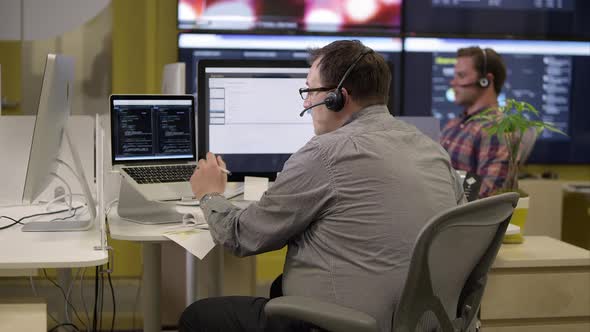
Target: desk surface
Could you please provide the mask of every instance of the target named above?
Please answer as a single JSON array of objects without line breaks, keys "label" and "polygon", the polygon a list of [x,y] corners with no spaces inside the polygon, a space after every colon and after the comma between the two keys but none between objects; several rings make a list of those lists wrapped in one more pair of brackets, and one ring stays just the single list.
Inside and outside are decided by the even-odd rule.
[{"label": "desk surface", "polygon": [[[177,223],[151,225],[137,223],[123,219],[117,214],[117,207],[115,204],[109,212],[107,222],[110,234],[113,239],[122,240],[144,242],[156,242],[171,241],[162,235],[166,231],[175,226],[180,225]],[[200,207],[196,206],[177,206],[176,208],[179,213],[200,213]],[[253,202],[236,199],[238,200],[231,200],[237,207],[244,208]]]},{"label": "desk surface", "polygon": [[[0,269],[56,268],[65,268],[95,266],[107,263],[109,253],[105,250],[95,250],[94,247],[100,245],[100,233],[98,227],[82,232],[22,232],[20,224],[0,231]],[[38,206],[34,207],[13,206],[0,208],[0,215],[21,216],[38,212],[32,210],[43,208]],[[6,225],[10,222],[2,218],[0,226]]]},{"label": "desk surface", "polygon": [[137,223],[122,219],[118,216],[115,206],[109,213],[107,221],[108,227],[110,234],[113,239],[122,240],[144,242],[159,242],[168,241],[170,240],[162,235],[170,227],[179,224],[164,224],[150,225]]},{"label": "desk surface", "polygon": [[530,267],[553,267],[576,266],[590,266],[590,251],[569,244],[546,236],[525,236],[525,241],[521,244],[504,244],[500,249],[492,269],[505,268],[512,268],[517,267],[521,268]]},{"label": "desk surface", "polygon": [[[112,239],[142,242],[158,242],[171,241],[161,234],[173,227],[180,225],[180,223],[154,224],[143,224],[130,221],[121,218],[117,212],[117,205],[114,205],[110,210],[107,219],[108,228]],[[200,208],[197,206],[177,206],[176,209],[179,213],[200,213]]]}]

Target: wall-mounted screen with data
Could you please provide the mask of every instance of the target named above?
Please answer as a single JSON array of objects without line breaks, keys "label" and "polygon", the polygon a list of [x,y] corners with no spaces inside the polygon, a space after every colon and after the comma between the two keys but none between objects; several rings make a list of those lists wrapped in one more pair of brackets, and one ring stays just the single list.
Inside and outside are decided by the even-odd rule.
[{"label": "wall-mounted screen with data", "polygon": [[584,0],[412,0],[404,2],[404,31],[409,33],[436,34],[485,35],[506,35],[524,38],[537,38],[541,37],[590,39],[590,1]]},{"label": "wall-mounted screen with data", "polygon": [[[499,104],[503,104],[506,98],[510,98],[528,102],[533,105],[540,111],[542,120],[553,123],[564,132],[569,133],[567,137],[546,130],[538,139],[529,161],[551,163],[590,162],[590,115],[586,95],[589,90],[590,60],[590,42],[584,42],[513,40],[490,40],[423,38],[406,38],[404,45],[405,52],[404,98],[403,115],[433,115],[439,119],[442,127],[451,119],[459,116],[463,110],[454,103],[454,92],[450,85],[450,81],[453,77],[457,49],[470,46],[479,46],[493,49],[501,55],[507,67],[507,78],[499,98]],[[549,151],[549,147],[557,147],[559,151]]]},{"label": "wall-mounted screen with data", "polygon": [[390,88],[389,109],[392,114],[400,114],[400,71],[395,69],[399,68],[401,47],[401,39],[392,37],[331,36],[283,35],[250,35],[212,34],[181,33],[179,37],[179,61],[186,63],[186,81],[187,93],[196,94],[198,90],[197,68],[199,60],[265,60],[270,61],[279,60],[294,61],[292,60],[306,61],[308,57],[307,49],[322,47],[334,41],[344,39],[357,39],[383,56],[389,66],[392,73],[392,83]]},{"label": "wall-mounted screen with data", "polygon": [[348,33],[395,33],[400,32],[402,0],[384,0],[380,1],[356,0],[281,0],[214,1],[196,0],[178,0],[178,25],[179,29],[204,30],[221,30],[244,31],[260,30],[267,31],[313,32]]}]

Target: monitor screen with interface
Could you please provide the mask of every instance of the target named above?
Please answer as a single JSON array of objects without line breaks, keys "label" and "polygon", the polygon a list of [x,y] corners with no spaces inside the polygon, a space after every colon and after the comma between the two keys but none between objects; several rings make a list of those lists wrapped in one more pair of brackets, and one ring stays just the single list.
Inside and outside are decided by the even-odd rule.
[{"label": "monitor screen with interface", "polygon": [[198,105],[198,151],[201,159],[209,150],[222,156],[232,174],[231,180],[240,181],[245,175],[273,177],[279,172],[290,155],[306,144],[314,135],[311,116],[298,116],[304,106],[297,89],[304,87],[309,67],[305,61],[214,60],[203,60],[199,62],[198,75],[199,80]]},{"label": "monitor screen with interface", "polygon": [[589,88],[590,56],[590,43],[586,41],[512,40],[482,39],[432,38],[415,38],[405,38],[404,44],[406,73],[404,79],[403,116],[433,116],[440,120],[441,128],[450,120],[459,116],[463,110],[461,106],[455,104],[454,93],[450,83],[454,76],[454,67],[456,60],[456,53],[459,48],[474,46],[493,49],[501,55],[507,67],[507,76],[498,98],[499,105],[503,105],[508,98],[528,102],[537,108],[543,121],[552,123],[569,136],[562,135],[546,130],[538,137],[528,160],[529,163],[590,163],[590,112],[587,112],[587,92]]},{"label": "monitor screen with interface", "polygon": [[319,48],[338,40],[358,40],[378,53],[384,58],[390,69],[392,77],[388,106],[390,111],[393,115],[400,115],[401,70],[395,70],[401,66],[402,38],[387,36],[317,35],[243,34],[195,33],[180,33],[178,39],[179,61],[186,63],[186,92],[195,95],[198,91],[198,81],[197,77],[198,63],[202,60],[225,60],[306,61],[309,57],[308,49]]},{"label": "monitor screen with interface", "polygon": [[96,216],[96,208],[86,181],[78,155],[67,135],[66,126],[70,114],[74,77],[74,58],[62,55],[49,54],[46,61],[38,109],[35,122],[23,194],[23,203],[33,203],[55,177],[60,178],[57,174],[58,165],[65,162],[59,160],[60,151],[63,141],[67,139],[74,163],[74,168],[69,167],[79,181],[87,201],[88,208],[86,216],[74,215],[51,222],[43,221],[29,221],[22,227],[22,231],[76,231],[89,229]]},{"label": "monitor screen with interface", "polygon": [[385,34],[398,33],[400,29],[402,16],[402,0],[366,1],[288,0],[276,1],[265,0],[227,1],[178,0],[177,14],[178,28],[194,30],[273,31],[343,32],[378,34]]}]

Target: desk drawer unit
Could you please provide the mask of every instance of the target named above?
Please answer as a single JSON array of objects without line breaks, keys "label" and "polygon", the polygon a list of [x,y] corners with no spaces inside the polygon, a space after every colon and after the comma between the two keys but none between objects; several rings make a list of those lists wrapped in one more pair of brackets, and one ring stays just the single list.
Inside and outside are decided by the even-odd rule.
[{"label": "desk drawer unit", "polygon": [[[488,277],[488,281],[481,306],[481,314],[482,328],[484,332],[504,332],[513,331],[517,332],[540,331],[590,332],[590,252],[566,244],[561,241],[545,238],[551,240],[540,244],[548,245],[549,248],[538,249],[530,243],[528,247],[510,247],[499,254],[498,258]],[[571,255],[569,259],[565,257],[554,258],[543,254],[544,250],[550,251],[553,249]]]}]

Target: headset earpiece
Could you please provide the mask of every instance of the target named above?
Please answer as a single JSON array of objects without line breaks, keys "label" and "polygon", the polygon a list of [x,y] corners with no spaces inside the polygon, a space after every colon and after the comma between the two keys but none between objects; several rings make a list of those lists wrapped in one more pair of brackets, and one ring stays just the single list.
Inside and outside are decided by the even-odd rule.
[{"label": "headset earpiece", "polygon": [[480,48],[482,52],[483,57],[481,75],[480,79],[478,81],[478,85],[482,88],[486,88],[488,87],[490,82],[489,81],[487,77],[487,52],[485,48]]},{"label": "headset earpiece", "polygon": [[337,112],[341,111],[344,107],[345,99],[340,88],[339,90],[332,91],[328,93],[324,101],[327,109],[332,110],[332,111]]},{"label": "headset earpiece", "polygon": [[374,51],[366,46],[361,52],[361,53],[357,55],[355,59],[348,68],[342,77],[339,83],[334,91],[329,92],[324,100],[326,107],[327,108],[332,111],[337,112],[341,111],[344,107],[346,99],[342,93],[342,87],[345,80],[348,76],[352,70],[361,59],[366,55]]},{"label": "headset earpiece", "polygon": [[489,80],[485,77],[483,77],[478,80],[478,83],[481,88],[485,88],[489,86]]}]

